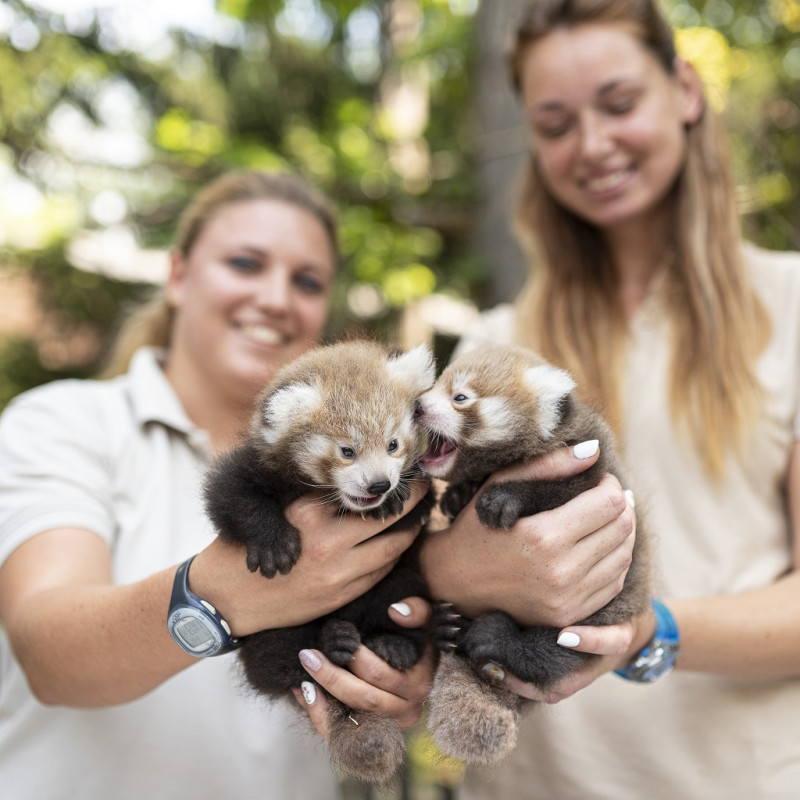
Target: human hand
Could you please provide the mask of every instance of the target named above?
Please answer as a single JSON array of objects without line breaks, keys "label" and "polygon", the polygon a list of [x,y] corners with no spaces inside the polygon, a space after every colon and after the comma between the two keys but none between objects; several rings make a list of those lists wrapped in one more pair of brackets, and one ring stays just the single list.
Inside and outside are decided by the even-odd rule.
[{"label": "human hand", "polygon": [[560,631],[558,643],[577,651],[598,654],[600,658],[592,659],[547,691],[542,691],[532,684],[524,682],[493,664],[484,665],[484,669],[506,688],[526,698],[550,704],[557,703],[589,685],[601,675],[624,666],[647,644],[655,633],[656,623],[652,609],[648,606],[647,611],[627,622],[608,626],[571,626]]},{"label": "human hand", "polygon": [[[215,605],[227,620],[236,636],[242,636],[269,628],[299,625],[337,609],[363,594],[388,574],[419,533],[419,525],[406,530],[386,531],[401,515],[382,520],[350,514],[339,514],[337,509],[321,501],[318,495],[310,494],[298,499],[285,509],[286,518],[301,532],[301,555],[288,575],[277,574],[268,579],[247,569],[244,546],[219,538],[198,554],[192,565],[189,580],[192,591]],[[410,481],[411,495],[403,507],[404,516],[427,494],[428,484],[421,480]]]},{"label": "human hand", "polygon": [[[347,669],[334,664],[317,650],[303,651],[299,657],[310,678],[302,687],[294,687],[293,692],[301,706],[307,710],[310,719],[319,733],[327,739],[328,699],[315,683],[353,710],[381,714],[395,719],[401,727],[411,726],[419,720],[424,702],[430,691],[435,663],[433,649],[428,647],[421,660],[408,671],[395,670],[374,653],[362,645]],[[420,598],[409,598],[390,608],[388,612],[393,621],[405,628],[418,628],[428,624],[431,613],[430,605]]]},{"label": "human hand", "polygon": [[[436,598],[450,602],[467,618],[502,609],[521,624],[542,624],[560,628],[585,618],[607,604],[621,589],[631,561],[635,532],[635,514],[616,478],[608,474],[596,486],[558,508],[520,519],[510,530],[492,530],[479,523],[472,500],[447,529],[426,537],[421,554],[423,570]],[[596,462],[597,452],[584,459],[576,456],[573,449],[564,447],[531,462],[497,472],[489,481],[520,479],[554,479],[578,473]]]}]

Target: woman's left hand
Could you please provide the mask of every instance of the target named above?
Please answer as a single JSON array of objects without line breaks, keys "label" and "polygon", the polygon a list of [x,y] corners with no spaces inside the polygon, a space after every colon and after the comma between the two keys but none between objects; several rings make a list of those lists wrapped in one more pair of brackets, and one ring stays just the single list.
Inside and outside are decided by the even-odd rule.
[{"label": "woman's left hand", "polygon": [[[317,657],[309,659],[305,657],[302,662],[311,679],[353,710],[386,715],[396,720],[401,727],[408,727],[419,721],[424,703],[430,691],[435,663],[434,649],[429,646],[421,659],[414,667],[406,671],[396,670],[362,644],[348,668],[343,668],[334,664],[319,651],[303,651]],[[312,698],[298,687],[292,689],[298,701],[307,711],[312,722],[319,733],[327,739],[327,697],[312,684]],[[393,621],[404,627],[417,628],[428,624],[431,614],[431,606],[421,598],[407,598],[399,605],[409,612],[406,616],[393,607],[388,610]]]},{"label": "woman's left hand", "polygon": [[600,658],[590,660],[582,667],[563,679],[548,691],[543,691],[532,684],[524,682],[507,672],[501,682],[506,688],[524,697],[549,704],[553,704],[569,697],[590,684],[605,673],[625,666],[651,639],[655,631],[655,619],[652,609],[627,622],[608,626],[570,626],[561,630],[559,636],[559,643],[577,642],[568,648],[578,651],[597,654]]}]

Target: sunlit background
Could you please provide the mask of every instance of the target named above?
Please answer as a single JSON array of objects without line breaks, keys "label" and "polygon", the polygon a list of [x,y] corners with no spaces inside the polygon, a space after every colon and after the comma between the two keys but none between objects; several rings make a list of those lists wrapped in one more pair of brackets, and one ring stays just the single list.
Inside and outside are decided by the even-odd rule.
[{"label": "sunlit background", "polygon": [[[523,262],[508,230],[514,187],[528,138],[507,81],[503,53],[507,34],[525,0],[181,0],[0,0],[0,408],[19,391],[56,377],[94,373],[121,313],[164,277],[168,248],[179,211],[198,186],[231,167],[296,170],[320,185],[338,204],[346,262],[331,333],[350,327],[407,344],[427,338],[444,355],[482,307],[510,297],[523,279]],[[678,31],[679,52],[696,65],[706,83],[709,101],[728,121],[747,234],[763,246],[800,249],[800,0],[673,0],[665,5]],[[432,756],[418,736],[399,796],[417,799],[447,797],[459,767]]]},{"label": "sunlit background", "polygon": [[[527,136],[507,83],[502,55],[509,29],[526,0],[217,0],[0,0],[0,407],[22,389],[62,375],[89,375],[96,369],[121,311],[165,275],[166,253],[179,212],[198,186],[230,167],[289,168],[308,176],[336,200],[346,261],[331,334],[348,327],[407,342],[432,338],[445,351],[481,307],[510,297],[525,273],[508,228],[515,183]],[[666,2],[682,54],[700,69],[712,104],[729,122],[747,233],[759,243],[776,248],[800,248],[800,4],[799,0]]]}]

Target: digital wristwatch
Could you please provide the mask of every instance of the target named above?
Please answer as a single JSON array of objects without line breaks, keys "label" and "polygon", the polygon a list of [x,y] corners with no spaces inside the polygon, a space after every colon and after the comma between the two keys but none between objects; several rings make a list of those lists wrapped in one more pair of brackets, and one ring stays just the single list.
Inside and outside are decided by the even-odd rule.
[{"label": "digital wristwatch", "polygon": [[207,657],[221,655],[237,648],[243,643],[243,639],[232,638],[230,626],[212,604],[194,594],[188,587],[188,572],[195,555],[180,565],[174,579],[167,621],[167,628],[174,641],[186,652],[196,657]]}]

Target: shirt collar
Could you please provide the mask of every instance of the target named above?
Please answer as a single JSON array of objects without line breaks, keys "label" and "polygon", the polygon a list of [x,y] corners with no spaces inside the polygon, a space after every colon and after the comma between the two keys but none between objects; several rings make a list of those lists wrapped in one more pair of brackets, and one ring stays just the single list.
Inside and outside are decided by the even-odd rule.
[{"label": "shirt collar", "polygon": [[138,423],[143,426],[151,422],[156,422],[172,428],[188,436],[196,434],[198,430],[184,410],[176,393],[167,379],[163,369],[166,353],[163,349],[151,347],[143,347],[134,352],[128,372],[130,381],[132,402],[135,417]]}]

